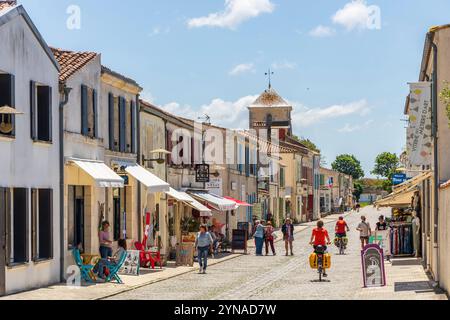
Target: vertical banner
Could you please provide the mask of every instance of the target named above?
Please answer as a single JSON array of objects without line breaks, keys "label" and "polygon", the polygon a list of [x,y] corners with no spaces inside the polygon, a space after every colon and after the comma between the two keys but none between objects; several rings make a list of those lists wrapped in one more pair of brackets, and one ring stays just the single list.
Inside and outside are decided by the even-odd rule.
[{"label": "vertical banner", "polygon": [[314,182],[313,195],[314,199],[313,204],[313,218],[314,220],[322,218],[320,216],[320,198],[319,194],[320,182],[320,155],[314,155],[313,158],[313,170]]},{"label": "vertical banner", "polygon": [[407,151],[410,164],[417,166],[431,165],[432,153],[432,133],[431,116],[432,112],[431,95],[431,82],[420,82],[418,83],[410,83],[410,94],[409,119],[409,126],[407,132]]}]

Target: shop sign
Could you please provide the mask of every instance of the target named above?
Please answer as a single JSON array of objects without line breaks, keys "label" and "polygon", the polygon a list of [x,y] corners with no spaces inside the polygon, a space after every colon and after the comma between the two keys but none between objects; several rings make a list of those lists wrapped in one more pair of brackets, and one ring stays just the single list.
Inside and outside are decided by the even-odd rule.
[{"label": "shop sign", "polygon": [[394,174],[392,180],[393,185],[398,185],[406,181],[407,179],[407,175],[405,174]]},{"label": "shop sign", "polygon": [[205,188],[211,193],[219,196],[223,196],[223,191],[222,182],[223,182],[222,178],[212,178],[214,179],[210,179],[210,181],[206,183]]},{"label": "shop sign", "polygon": [[368,244],[363,250],[361,254],[362,260],[362,265],[364,288],[372,287],[381,287],[386,286],[386,282],[384,260],[383,249],[379,245],[375,244]]},{"label": "shop sign", "polygon": [[262,215],[262,204],[260,203],[255,203],[253,206],[253,218],[260,219],[261,219]]},{"label": "shop sign", "polygon": [[407,131],[407,151],[410,164],[418,166],[431,165],[432,143],[432,132],[431,117],[432,113],[431,96],[431,83],[429,82],[410,83],[410,96],[409,119],[409,127]]},{"label": "shop sign", "polygon": [[195,167],[196,182],[199,183],[206,183],[210,181],[210,166],[207,164],[197,164]]},{"label": "shop sign", "polygon": [[140,251],[136,250],[130,250],[128,251],[127,252],[127,256],[123,265],[119,271],[120,274],[129,275],[139,276],[140,270]]}]

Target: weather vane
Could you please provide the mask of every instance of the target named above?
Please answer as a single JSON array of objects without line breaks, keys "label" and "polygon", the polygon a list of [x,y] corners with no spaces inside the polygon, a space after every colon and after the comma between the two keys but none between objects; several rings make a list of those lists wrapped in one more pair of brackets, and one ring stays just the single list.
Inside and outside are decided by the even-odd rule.
[{"label": "weather vane", "polygon": [[268,76],[269,84],[269,89],[271,89],[271,76],[275,73],[273,72],[272,72],[270,68],[269,68],[268,72],[264,74],[267,76]]}]

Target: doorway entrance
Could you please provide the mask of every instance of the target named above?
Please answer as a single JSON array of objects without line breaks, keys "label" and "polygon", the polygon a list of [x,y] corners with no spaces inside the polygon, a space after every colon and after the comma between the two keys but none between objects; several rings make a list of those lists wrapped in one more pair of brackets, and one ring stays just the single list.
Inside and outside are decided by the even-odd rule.
[{"label": "doorway entrance", "polygon": [[69,186],[69,195],[68,199],[69,207],[68,217],[69,225],[69,237],[68,242],[70,247],[78,247],[85,248],[85,187],[81,186]]}]

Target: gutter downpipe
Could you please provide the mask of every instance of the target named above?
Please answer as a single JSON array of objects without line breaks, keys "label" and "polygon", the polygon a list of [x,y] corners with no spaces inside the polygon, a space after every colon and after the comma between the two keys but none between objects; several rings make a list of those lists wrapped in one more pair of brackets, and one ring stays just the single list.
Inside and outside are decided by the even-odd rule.
[{"label": "gutter downpipe", "polygon": [[64,266],[65,248],[64,225],[65,227],[64,214],[64,187],[65,183],[64,176],[64,106],[68,103],[70,91],[73,89],[66,86],[66,83],[60,83],[59,90],[61,97],[59,105],[59,172],[60,182],[59,195],[60,217],[60,272],[60,281],[64,283],[65,277]]},{"label": "gutter downpipe", "polygon": [[440,274],[439,268],[440,264],[439,245],[439,193],[439,169],[438,146],[438,118],[437,120],[438,112],[438,48],[433,39],[434,33],[429,35],[433,51],[433,55],[432,96],[432,126],[434,150],[434,220],[434,246],[437,250],[436,252],[437,263],[436,278],[437,286],[439,286]]},{"label": "gutter downpipe", "polygon": [[[136,143],[137,149],[136,147],[137,155],[137,163],[142,166],[142,157],[141,152],[142,154],[141,145],[141,134],[140,130],[141,126],[140,121],[141,118],[140,115],[141,110],[140,105],[140,96],[138,93],[136,96]],[[138,192],[137,196],[138,208],[137,212],[138,214],[138,239],[143,239],[142,236],[142,230],[144,226],[141,226],[141,223],[143,223],[143,219],[141,213],[141,184],[142,183],[138,182],[137,192]]]}]

